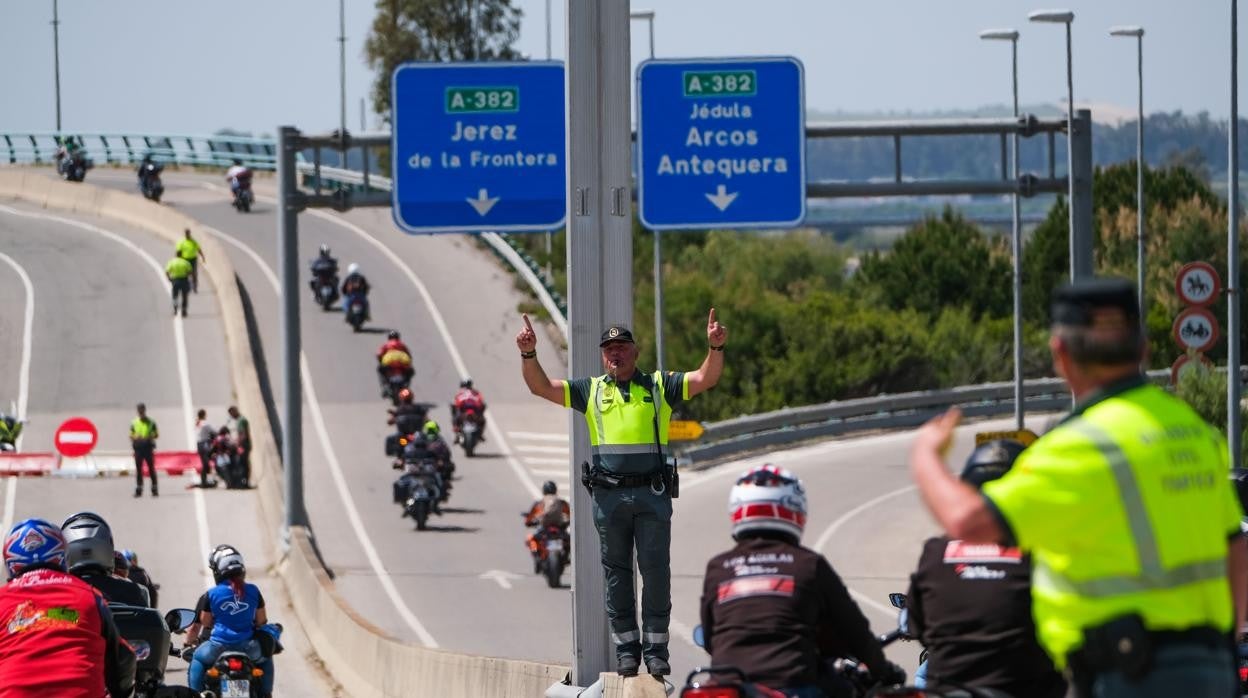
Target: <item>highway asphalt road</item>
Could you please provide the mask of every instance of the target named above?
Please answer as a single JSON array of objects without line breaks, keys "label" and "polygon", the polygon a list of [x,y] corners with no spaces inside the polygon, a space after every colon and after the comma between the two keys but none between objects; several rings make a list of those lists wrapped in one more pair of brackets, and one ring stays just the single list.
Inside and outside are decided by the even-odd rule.
[{"label": "highway asphalt road", "polygon": [[[98,453],[128,458],[128,425],[137,402],[144,401],[161,429],[160,450],[190,450],[192,407],[206,408],[212,420],[222,420],[231,394],[224,353],[218,347],[221,320],[209,283],[192,299],[187,319],[172,319],[167,285],[161,271],[171,249],[162,239],[105,221],[46,211],[20,203],[0,200],[0,342],[0,400],[26,404],[27,425],[21,445],[23,451],[51,451],[54,430],[68,416],[86,416],[99,428]],[[158,498],[133,499],[133,476],[95,478],[28,477],[3,479],[3,528],[34,515],[59,523],[75,511],[90,510],[101,514],[112,526],[117,547],[132,548],[161,587],[160,608],[190,607],[210,582],[205,566],[208,547],[230,541],[244,552],[250,575],[265,594],[272,619],[285,622],[287,651],[277,662],[279,696],[332,696],[334,690],[305,656],[310,650],[277,579],[267,570],[273,558],[258,530],[260,524],[255,493],[191,489],[189,477],[163,477]],[[185,666],[179,658],[169,660],[170,682],[182,682]],[[33,302],[33,321],[26,333],[26,307]]]},{"label": "highway asphalt road", "polygon": [[[408,236],[397,230],[385,209],[364,209],[342,214],[309,210],[300,215],[300,258],[310,261],[320,243],[330,244],[342,267],[357,261],[373,285],[373,322],[367,333],[353,334],[338,313],[321,312],[301,283],[305,377],[304,444],[306,495],[316,542],[345,599],[369,620],[394,635],[444,649],[496,656],[568,662],[571,652],[570,596],[566,590],[551,590],[532,572],[518,519],[546,478],[568,488],[567,412],[530,396],[521,381],[513,339],[519,323],[515,307],[522,298],[509,274],[467,236]],[[690,641],[706,559],[731,545],[725,502],[734,477],[749,464],[769,460],[794,469],[807,483],[811,511],[804,543],[825,553],[848,584],[877,632],[887,632],[896,620],[886,593],[905,590],[909,572],[933,526],[913,491],[905,464],[908,435],[898,434],[826,443],[686,474],[676,509],[673,552],[673,680],[708,657]],[[385,411],[373,368],[373,352],[393,326],[414,350],[417,372],[413,387],[418,399],[439,403],[434,415],[445,428],[450,418],[445,406],[462,375],[471,375],[489,402],[489,439],[474,460],[457,456],[459,476],[447,514],[419,533],[391,502],[390,485],[395,477],[382,453]],[[251,215],[234,212],[220,178],[167,172],[165,202],[212,228],[226,246],[253,307],[264,355],[258,367],[276,388],[281,377],[276,268],[277,249],[272,180],[257,179],[258,201]],[[88,179],[96,185],[134,190],[131,173],[98,169]],[[561,373],[548,337],[542,337],[538,348],[551,375]],[[902,645],[889,653],[912,671],[918,648]],[[964,430],[959,457],[968,451],[973,426]]]}]

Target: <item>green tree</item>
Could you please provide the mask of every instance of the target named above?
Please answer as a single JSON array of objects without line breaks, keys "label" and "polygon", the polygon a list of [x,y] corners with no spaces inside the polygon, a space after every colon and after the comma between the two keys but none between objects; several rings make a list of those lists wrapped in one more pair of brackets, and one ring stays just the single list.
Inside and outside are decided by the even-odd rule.
[{"label": "green tree", "polygon": [[511,0],[466,0],[462,2],[439,0],[376,0],[377,13],[364,47],[367,62],[376,72],[372,94],[375,111],[389,124],[391,116],[391,79],[394,69],[402,63],[412,61],[516,60],[521,56],[512,48],[519,35],[521,10],[512,6]]},{"label": "green tree", "polygon": [[936,316],[946,307],[966,307],[976,319],[982,315],[993,317],[1009,314],[1011,305],[1011,268],[1008,257],[993,248],[980,230],[950,207],[946,207],[940,218],[929,218],[909,231],[897,241],[891,251],[885,253],[873,252],[865,256],[855,277],[856,284],[868,296],[894,309],[911,308],[930,316]]},{"label": "green tree", "polygon": [[[1206,422],[1215,427],[1225,436],[1227,432],[1227,379],[1225,373],[1215,371],[1192,357],[1188,367],[1181,371],[1175,393],[1187,402]],[[1241,464],[1248,453],[1248,438],[1241,438]],[[1240,425],[1248,425],[1248,411],[1240,408]]]}]

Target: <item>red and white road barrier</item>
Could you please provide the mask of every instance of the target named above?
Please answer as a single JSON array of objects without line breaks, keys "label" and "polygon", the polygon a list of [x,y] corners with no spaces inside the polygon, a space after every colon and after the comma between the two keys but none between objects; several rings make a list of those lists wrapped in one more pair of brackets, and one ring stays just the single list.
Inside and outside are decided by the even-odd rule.
[{"label": "red and white road barrier", "polygon": [[[130,452],[100,452],[78,457],[63,457],[51,452],[34,453],[0,453],[0,476],[96,477],[127,476],[134,474],[134,459]],[[158,472],[169,475],[181,475],[187,471],[198,471],[201,465],[199,454],[193,451],[157,451],[154,457],[155,467]]]}]

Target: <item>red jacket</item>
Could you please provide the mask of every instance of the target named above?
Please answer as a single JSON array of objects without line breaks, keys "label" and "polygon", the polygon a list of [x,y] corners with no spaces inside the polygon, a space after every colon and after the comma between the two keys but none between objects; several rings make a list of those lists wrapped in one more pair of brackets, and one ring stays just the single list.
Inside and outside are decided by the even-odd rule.
[{"label": "red jacket", "polygon": [[484,401],[478,391],[469,389],[461,389],[456,394],[454,400],[454,405],[457,410],[463,410],[467,408],[475,409],[479,411],[484,408]]},{"label": "red jacket", "polygon": [[385,353],[393,349],[401,351],[410,355],[411,353],[406,344],[400,340],[387,340],[377,351],[376,357],[380,361]]},{"label": "red jacket", "polygon": [[0,587],[0,698],[103,698],[107,691],[113,696],[130,696],[133,690],[135,662],[134,654],[119,636],[105,601],[91,586],[74,576],[52,569],[37,569],[28,572]]}]

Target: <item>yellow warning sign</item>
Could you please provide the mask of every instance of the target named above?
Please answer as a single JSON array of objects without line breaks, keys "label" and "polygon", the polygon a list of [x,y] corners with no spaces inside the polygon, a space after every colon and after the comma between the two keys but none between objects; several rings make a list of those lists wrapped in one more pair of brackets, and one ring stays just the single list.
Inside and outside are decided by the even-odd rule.
[{"label": "yellow warning sign", "polygon": [[669,427],[668,431],[669,441],[682,441],[695,440],[701,437],[704,432],[704,428],[700,422],[688,420],[673,420],[669,422]]},{"label": "yellow warning sign", "polygon": [[1012,440],[1021,443],[1025,446],[1029,446],[1039,438],[1034,432],[1027,429],[1022,429],[1018,430],[981,432],[976,434],[975,439],[976,447],[990,441],[999,440]]}]

